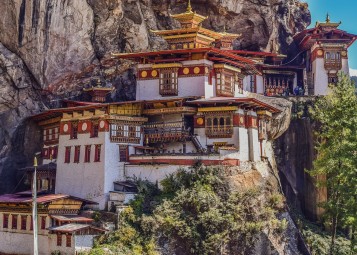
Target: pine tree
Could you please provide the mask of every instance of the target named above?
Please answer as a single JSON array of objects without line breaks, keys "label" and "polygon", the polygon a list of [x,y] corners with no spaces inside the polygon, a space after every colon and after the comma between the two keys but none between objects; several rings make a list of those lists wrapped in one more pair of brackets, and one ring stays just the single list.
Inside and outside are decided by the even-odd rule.
[{"label": "pine tree", "polygon": [[356,190],[357,184],[357,100],[355,86],[348,76],[340,73],[339,82],[335,85],[330,85],[331,93],[324,97],[318,99],[312,110],[312,115],[321,125],[317,135],[317,150],[318,154],[317,158],[314,162],[314,169],[309,173],[313,176],[326,176],[325,181],[318,184],[328,189],[328,200],[322,205],[325,209],[325,215],[331,224],[332,233],[330,254],[335,254],[335,240],[337,228],[340,227],[350,228],[351,232],[351,254],[355,254],[356,244],[357,214],[357,194]]}]

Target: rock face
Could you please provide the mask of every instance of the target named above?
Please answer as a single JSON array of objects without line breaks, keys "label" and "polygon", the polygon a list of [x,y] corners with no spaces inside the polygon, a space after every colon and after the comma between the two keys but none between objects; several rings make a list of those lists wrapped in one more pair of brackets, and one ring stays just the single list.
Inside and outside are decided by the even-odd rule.
[{"label": "rock face", "polygon": [[[125,52],[153,50],[165,47],[163,40],[153,36],[149,29],[169,29],[180,25],[170,18],[170,14],[183,12],[187,5],[187,1],[179,0],[139,0],[35,0],[31,1],[21,0],[4,0],[0,7],[0,12],[4,15],[0,21],[0,41],[9,49],[22,58],[38,84],[45,88],[71,73],[76,73],[93,64],[100,65],[100,61],[109,56],[111,52]],[[236,42],[235,47],[240,49],[288,52],[288,46],[292,41],[292,35],[306,27],[310,22],[310,13],[305,5],[296,0],[192,0],[192,6],[197,12],[209,16],[203,26],[219,31],[223,31],[225,26],[228,32],[241,33],[242,37]]]},{"label": "rock face", "polygon": [[317,220],[323,211],[317,205],[318,203],[326,200],[327,196],[326,190],[322,188],[316,188],[315,183],[317,182],[304,170],[311,170],[316,154],[313,134],[316,124],[309,117],[307,111],[307,106],[312,103],[311,98],[289,98],[293,105],[293,111],[294,115],[288,129],[284,134],[274,141],[273,145],[276,162],[278,166],[280,179],[282,188],[287,199],[293,207],[301,212],[307,217],[312,220]]},{"label": "rock face", "polygon": [[[32,137],[39,132],[24,125],[24,118],[44,110],[44,106],[56,106],[56,97],[80,98],[81,88],[89,83],[91,77],[101,77],[103,82],[112,83],[116,88],[116,92],[111,95],[113,101],[134,99],[135,95],[135,73],[128,62],[119,63],[110,59],[110,52],[129,52],[161,49],[166,47],[165,42],[151,33],[151,29],[167,29],[178,27],[178,23],[171,18],[170,14],[185,11],[188,1],[183,0],[33,0],[3,0],[0,9],[2,16],[0,20],[0,76],[1,82],[0,115],[0,181],[10,174],[11,178],[6,177],[10,188],[15,186],[14,172],[18,165],[26,164],[25,159],[30,158],[38,148],[26,143],[25,134],[30,133]],[[208,28],[220,31],[226,30],[233,33],[241,33],[242,37],[235,42],[236,49],[276,51],[288,53],[287,45],[291,43],[293,34],[305,28],[310,22],[310,15],[306,6],[297,0],[191,0],[193,9],[209,18],[202,24]],[[0,183],[0,193],[12,191]],[[275,130],[272,136],[280,136],[279,131]],[[45,96],[40,97],[39,90]],[[278,127],[282,130],[286,127]]]},{"label": "rock face", "polygon": [[32,157],[34,152],[39,151],[38,144],[32,142],[40,139],[39,134],[34,126],[25,119],[30,116],[44,110],[44,106],[39,92],[40,88],[36,86],[36,83],[21,59],[11,52],[0,43],[0,121],[0,194],[14,189],[16,185],[16,177],[17,169],[23,166]]}]

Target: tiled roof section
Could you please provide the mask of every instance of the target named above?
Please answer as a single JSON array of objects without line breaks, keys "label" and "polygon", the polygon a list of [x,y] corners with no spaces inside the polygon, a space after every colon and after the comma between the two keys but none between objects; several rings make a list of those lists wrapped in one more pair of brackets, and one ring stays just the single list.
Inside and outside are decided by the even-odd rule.
[{"label": "tiled roof section", "polygon": [[79,224],[72,223],[68,224],[56,227],[49,228],[50,231],[57,232],[67,233],[71,233],[88,228],[89,228],[93,229],[99,232],[105,232],[106,230],[98,228],[95,227],[87,224]]},{"label": "tiled roof section", "polygon": [[194,100],[186,103],[190,104],[203,105],[208,105],[214,103],[218,103],[225,104],[225,105],[229,104],[236,105],[234,104],[241,105],[247,105],[253,107],[266,109],[273,113],[277,113],[281,112],[280,110],[276,108],[271,105],[254,98],[242,97],[211,97],[213,98]]},{"label": "tiled roof section", "polygon": [[[32,202],[32,198],[28,191],[25,193],[7,194],[0,196],[0,203],[12,203],[27,204],[31,204]],[[37,198],[37,203],[42,204],[44,204],[52,202],[61,199],[68,198],[81,201],[87,204],[95,204],[97,203],[91,201],[79,198],[64,194],[48,194],[44,195],[39,195]]]},{"label": "tiled roof section", "polygon": [[[29,195],[17,194],[7,194],[0,196],[0,203],[16,203],[27,204],[32,203],[32,197],[28,196]],[[59,194],[52,194],[48,195],[40,196],[36,199],[39,204],[43,204],[51,202],[56,200],[70,197],[69,195]]]},{"label": "tiled roof section", "polygon": [[81,216],[71,215],[51,215],[52,218],[59,221],[77,222],[91,222],[95,221],[93,219]]}]

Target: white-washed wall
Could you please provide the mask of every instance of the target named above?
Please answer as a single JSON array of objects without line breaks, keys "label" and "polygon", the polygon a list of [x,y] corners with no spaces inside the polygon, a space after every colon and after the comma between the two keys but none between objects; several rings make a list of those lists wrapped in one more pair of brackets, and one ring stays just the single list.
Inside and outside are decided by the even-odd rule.
[{"label": "white-washed wall", "polygon": [[[56,179],[56,193],[60,193],[67,194],[94,201],[99,203],[99,208],[105,208],[106,198],[104,193],[105,185],[105,173],[104,169],[105,165],[105,156],[104,152],[105,148],[104,144],[105,142],[105,132],[99,132],[98,138],[90,138],[90,134],[78,134],[78,139],[70,139],[70,135],[61,135],[59,140],[58,159]],[[74,159],[74,146],[81,145],[80,159],[80,163],[73,163]],[[101,144],[101,157],[100,162],[94,162],[95,148],[95,144]],[[91,150],[91,155],[89,164],[84,162],[85,150],[85,145],[92,145]],[[65,146],[72,146],[71,151],[71,158],[70,163],[64,163],[65,159]]]}]

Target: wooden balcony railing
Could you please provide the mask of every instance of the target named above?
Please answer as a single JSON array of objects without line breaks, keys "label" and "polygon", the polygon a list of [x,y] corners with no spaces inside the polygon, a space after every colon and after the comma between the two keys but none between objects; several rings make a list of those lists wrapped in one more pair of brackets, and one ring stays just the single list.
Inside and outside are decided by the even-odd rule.
[{"label": "wooden balcony railing", "polygon": [[336,70],[340,70],[342,68],[342,64],[341,60],[338,59],[338,60],[325,59],[325,64],[324,62],[325,69],[332,70],[330,69]]},{"label": "wooden balcony railing", "polygon": [[233,127],[231,126],[213,126],[211,127],[206,127],[206,135],[211,138],[228,138],[232,137],[233,133]]}]

